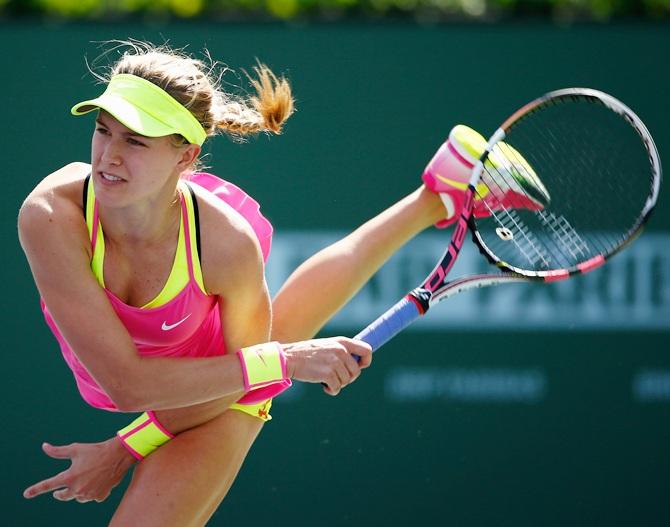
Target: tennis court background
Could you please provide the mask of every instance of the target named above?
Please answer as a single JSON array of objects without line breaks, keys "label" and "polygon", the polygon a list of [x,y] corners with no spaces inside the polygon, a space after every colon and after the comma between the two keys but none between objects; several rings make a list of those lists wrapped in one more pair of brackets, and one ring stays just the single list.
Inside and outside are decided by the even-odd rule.
[{"label": "tennis court background", "polygon": [[[630,105],[649,126],[665,162],[670,148],[667,53],[670,31],[667,25],[632,24],[559,27],[539,24],[425,26],[303,25],[42,25],[25,23],[0,24],[2,88],[3,214],[5,354],[2,502],[6,525],[102,525],[118,499],[119,491],[104,505],[62,504],[47,498],[24,502],[20,493],[25,486],[64,467],[40,454],[39,442],[91,441],[105,438],[128,419],[87,408],[79,398],[73,382],[40,315],[37,296],[15,236],[15,216],[21,200],[40,177],[71,160],[87,160],[91,120],[69,118],[69,105],[98,91],[85,74],[84,53],[92,60],[98,53],[91,41],[130,37],[169,41],[196,50],[204,45],[233,68],[252,67],[256,56],[290,77],[296,93],[298,112],[289,122],[284,136],[235,145],[221,138],[211,144],[213,171],[238,183],[258,199],[278,231],[284,251],[293,236],[346,231],[415,187],[420,171],[453,124],[463,121],[488,134],[517,106],[548,90],[572,86],[589,86],[607,91]],[[427,327],[400,336],[382,350],[362,380],[335,399],[320,395],[318,387],[301,387],[274,404],[274,420],[263,433],[213,526],[243,522],[323,526],[358,525],[668,525],[667,493],[670,470],[670,359],[667,352],[670,318],[652,328],[643,322],[621,329],[604,323],[584,329],[578,324],[556,327],[478,329],[470,321],[463,329]],[[670,233],[670,208],[665,188],[651,225],[655,292],[652,315],[669,312],[670,266],[664,255]],[[336,331],[352,335],[360,328],[343,325]],[[385,282],[377,280],[371,294],[377,294]],[[436,316],[447,317],[449,302]]]}]

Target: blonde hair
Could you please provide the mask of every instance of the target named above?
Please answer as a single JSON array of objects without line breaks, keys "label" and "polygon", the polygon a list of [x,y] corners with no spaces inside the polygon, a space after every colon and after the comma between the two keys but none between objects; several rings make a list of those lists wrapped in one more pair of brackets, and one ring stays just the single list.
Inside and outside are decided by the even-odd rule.
[{"label": "blonde hair", "polygon": [[189,110],[200,123],[209,137],[222,132],[238,140],[248,135],[264,132],[280,134],[284,123],[294,111],[294,102],[288,81],[283,77],[278,77],[265,65],[259,62],[253,69],[256,79],[245,73],[256,94],[246,97],[228,93],[221,88],[222,76],[228,69],[215,62],[205,51],[206,61],[195,59],[181,50],[172,49],[166,45],[156,46],[150,43],[135,41],[114,41],[115,47],[109,51],[125,48],[120,58],[111,66],[108,77],[96,76],[107,83],[112,76],[119,74],[131,74],[156,84]]}]

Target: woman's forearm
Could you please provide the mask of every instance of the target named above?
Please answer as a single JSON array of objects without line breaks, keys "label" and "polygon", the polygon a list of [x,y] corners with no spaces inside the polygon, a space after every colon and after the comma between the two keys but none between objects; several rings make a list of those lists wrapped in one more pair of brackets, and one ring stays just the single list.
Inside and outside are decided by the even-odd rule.
[{"label": "woman's forearm", "polygon": [[156,358],[138,357],[137,361],[124,376],[122,371],[113,386],[106,388],[110,397],[121,412],[133,412],[187,407],[227,397],[240,398],[244,392],[244,381],[240,362],[235,353],[218,357],[202,358]]},{"label": "woman's forearm", "polygon": [[[287,342],[303,340],[314,337],[319,330],[369,279],[400,247],[419,232],[443,218],[444,208],[438,197],[424,189],[420,188],[377,216],[367,222],[345,238],[321,251],[302,264],[289,278],[273,301],[272,340]],[[169,407],[169,402],[163,397],[155,399],[160,406],[144,406],[163,411],[156,413],[160,421],[171,433],[178,433],[208,421],[223,412],[242,395],[241,391],[237,393],[223,393],[215,400],[198,401],[190,406],[179,404]],[[177,383],[188,385],[188,381],[173,379]],[[241,371],[236,374],[242,389]],[[178,359],[180,365],[184,365],[184,359]],[[319,291],[318,295],[312,294],[315,289]],[[214,375],[220,384],[221,377]]]}]

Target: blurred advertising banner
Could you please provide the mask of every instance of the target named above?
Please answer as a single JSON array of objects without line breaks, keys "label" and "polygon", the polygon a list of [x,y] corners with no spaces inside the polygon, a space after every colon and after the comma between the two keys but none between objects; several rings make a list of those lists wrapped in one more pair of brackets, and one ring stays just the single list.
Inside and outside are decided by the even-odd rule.
[{"label": "blurred advertising banner", "polygon": [[[603,267],[583,276],[552,284],[508,284],[465,292],[443,302],[409,329],[417,331],[445,328],[475,331],[486,329],[504,330],[579,329],[629,330],[670,329],[670,233],[645,233],[629,247],[614,257]],[[420,282],[433,268],[449,241],[450,233],[433,232],[416,237],[392,258],[373,278],[370,282],[327,326],[326,330],[363,328]],[[270,289],[274,294],[283,282],[300,263],[319,250],[341,238],[345,233],[330,231],[281,231],[276,234],[267,270]],[[465,246],[452,272],[452,278],[464,274],[494,272],[470,243]]]}]

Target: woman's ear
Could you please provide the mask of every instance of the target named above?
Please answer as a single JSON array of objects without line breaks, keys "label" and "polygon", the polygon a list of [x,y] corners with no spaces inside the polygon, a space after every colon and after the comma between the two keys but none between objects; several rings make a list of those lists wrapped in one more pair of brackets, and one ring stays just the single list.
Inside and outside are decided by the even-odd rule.
[{"label": "woman's ear", "polygon": [[178,162],[178,166],[183,170],[190,168],[196,160],[201,151],[201,146],[194,144],[187,144],[181,148],[181,155]]}]

